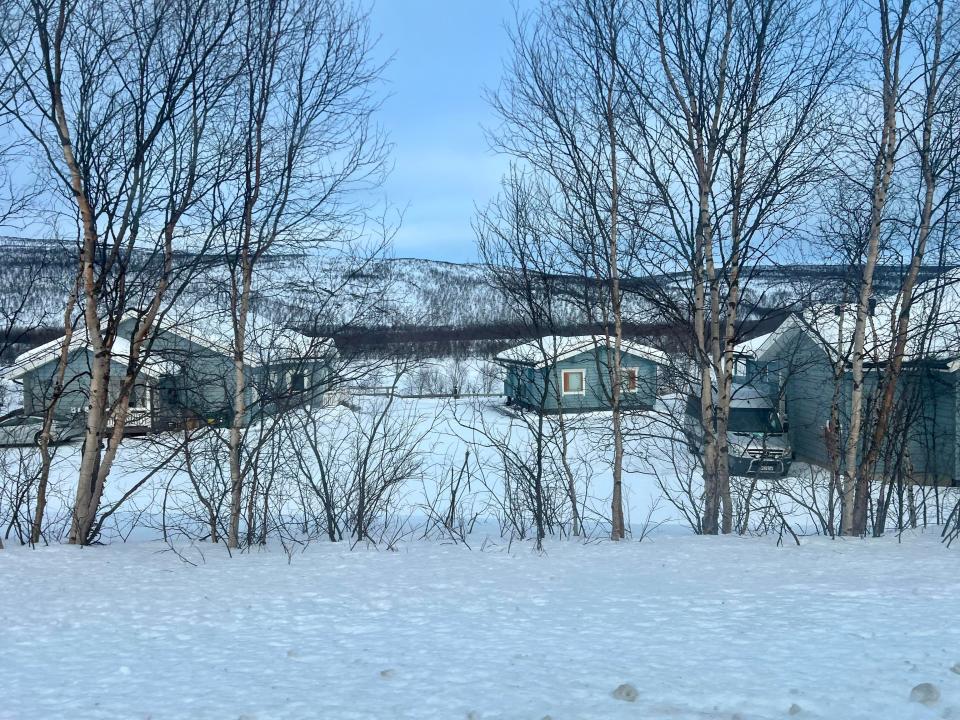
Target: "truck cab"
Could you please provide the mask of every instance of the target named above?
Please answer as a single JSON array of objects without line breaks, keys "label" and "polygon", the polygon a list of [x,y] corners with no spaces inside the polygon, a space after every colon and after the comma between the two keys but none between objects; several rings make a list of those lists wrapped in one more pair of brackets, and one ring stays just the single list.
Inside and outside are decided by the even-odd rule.
[{"label": "truck cab", "polygon": [[[787,435],[788,425],[785,415],[779,411],[776,401],[767,393],[749,384],[739,385],[735,384],[732,392],[726,436],[728,449],[729,469],[731,475],[781,478],[788,475],[793,458],[793,452]],[[692,392],[688,399],[685,416],[685,432],[692,452],[702,452],[703,434],[699,394]]]}]

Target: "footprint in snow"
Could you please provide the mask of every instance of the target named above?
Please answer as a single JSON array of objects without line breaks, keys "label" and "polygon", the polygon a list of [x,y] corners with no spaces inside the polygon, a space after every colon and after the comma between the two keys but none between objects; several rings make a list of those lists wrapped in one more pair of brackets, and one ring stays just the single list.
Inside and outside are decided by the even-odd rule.
[{"label": "footprint in snow", "polygon": [[931,683],[920,683],[913,688],[910,693],[910,701],[919,703],[930,706],[936,703],[940,698],[940,692],[938,687]]},{"label": "footprint in snow", "polygon": [[619,686],[611,693],[614,698],[620,700],[627,702],[635,702],[638,697],[638,692],[635,687],[628,683],[624,683]]}]

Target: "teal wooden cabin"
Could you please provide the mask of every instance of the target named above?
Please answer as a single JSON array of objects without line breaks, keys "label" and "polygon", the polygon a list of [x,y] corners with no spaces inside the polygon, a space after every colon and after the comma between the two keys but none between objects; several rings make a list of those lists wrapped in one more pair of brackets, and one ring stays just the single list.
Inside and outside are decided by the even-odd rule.
[{"label": "teal wooden cabin", "polygon": [[[546,414],[608,410],[611,406],[609,359],[613,350],[613,339],[588,336],[570,337],[548,336],[502,351],[494,360],[505,369],[504,394],[509,405]],[[666,357],[661,351],[625,340],[621,346],[622,392],[622,408],[640,410],[652,408],[656,400],[662,368],[666,365]]]},{"label": "teal wooden cabin", "polygon": [[[159,431],[201,424],[229,425],[232,420],[235,377],[232,329],[229,318],[221,312],[202,316],[165,318],[143,354],[130,400],[130,408],[125,429],[129,432]],[[310,337],[251,317],[244,356],[246,422],[288,407],[323,402],[337,350],[329,339]],[[42,416],[51,402],[63,337],[23,353],[0,376],[22,385],[23,416]],[[83,414],[89,403],[89,383],[92,354],[84,326],[77,328],[70,344],[63,393],[56,405],[55,421],[74,422],[78,414]],[[129,313],[120,323],[112,353],[108,402],[114,403],[129,363],[130,339],[138,321],[135,313]]]},{"label": "teal wooden cabin", "polygon": [[[836,307],[823,305],[789,317],[776,331],[752,342],[749,351],[755,359],[751,371],[776,392],[789,421],[789,438],[798,460],[829,469],[835,461],[828,428],[835,390],[840,418],[839,436],[841,468],[850,416],[852,379],[849,361],[853,318],[849,311],[844,318]],[[919,335],[910,341],[895,400],[897,404],[880,458],[880,473],[901,473],[922,484],[957,485],[960,466],[960,449],[956,433],[960,404],[960,347],[942,339],[932,343]],[[865,408],[877,401],[877,389],[890,343],[889,334],[882,329],[889,324],[889,315],[880,311],[866,337]],[[840,368],[839,383],[835,382],[836,368]]]}]

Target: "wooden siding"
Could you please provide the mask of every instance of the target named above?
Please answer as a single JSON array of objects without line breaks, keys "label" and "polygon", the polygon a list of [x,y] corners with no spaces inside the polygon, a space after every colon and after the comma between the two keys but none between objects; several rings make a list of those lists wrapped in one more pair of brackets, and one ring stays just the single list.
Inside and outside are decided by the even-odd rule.
[{"label": "wooden siding", "polygon": [[[902,433],[906,428],[906,450],[915,475],[938,481],[955,479],[960,460],[956,434],[958,407],[957,374],[922,366],[905,368],[900,380],[896,401],[898,405],[890,435],[904,437]],[[760,358],[779,380],[785,409],[790,424],[789,437],[798,459],[824,467],[830,464],[825,432],[834,395],[834,368],[824,349],[805,333],[796,330]],[[852,382],[850,372],[846,369],[841,381],[839,397],[841,428],[849,428]],[[879,376],[877,370],[868,370],[864,381],[865,405],[874,402]],[[888,453],[891,463],[904,456],[901,447],[890,447]],[[881,457],[881,473],[885,467]]]},{"label": "wooden siding", "polygon": [[[151,393],[153,424],[159,428],[174,426],[189,416],[225,422],[230,418],[234,384],[234,367],[232,359],[171,332],[160,332],[151,346],[151,356],[176,364],[175,371],[147,381],[155,388]],[[246,404],[249,419],[259,412],[271,413],[285,407],[310,403],[323,395],[328,382],[328,367],[323,361],[311,360],[300,363],[289,362],[266,367],[247,368]],[[57,419],[70,418],[75,412],[85,410],[88,404],[91,354],[87,348],[71,352],[67,368],[64,394],[57,406]],[[50,399],[57,361],[52,360],[23,375],[24,410],[28,414],[41,415]],[[295,393],[281,392],[280,384],[289,381],[291,373],[301,373],[309,377],[306,391]],[[126,363],[112,362],[111,398],[115,397],[121,379],[126,370]],[[132,330],[129,323],[120,329]]]},{"label": "wooden siding", "polygon": [[916,472],[938,481],[951,480],[956,477],[956,390],[956,374],[928,368],[911,368],[906,371],[902,379],[903,390],[898,399],[899,407],[892,422],[905,422],[909,428],[908,435],[909,460]]},{"label": "wooden siding", "polygon": [[[610,408],[609,374],[605,348],[597,348],[588,350],[546,368],[538,368],[514,364],[508,365],[503,391],[514,403],[527,408],[547,413],[596,411]],[[654,405],[657,393],[658,365],[648,359],[625,353],[621,356],[623,370],[637,368],[637,390],[622,393],[622,407],[632,409],[648,409]],[[584,393],[562,393],[562,372],[570,370],[582,371],[584,375]]]},{"label": "wooden siding", "polygon": [[829,421],[834,388],[833,368],[824,350],[804,333],[797,332],[783,342],[775,356],[763,358],[771,369],[771,374],[778,378],[782,393],[783,406],[789,423],[788,437],[798,459],[822,466],[829,465],[825,431]]},{"label": "wooden siding", "polygon": [[[178,368],[173,375],[174,380],[166,379],[162,386],[176,389],[176,395],[171,388],[165,391],[164,407],[172,412],[176,406],[198,416],[219,416],[229,412],[232,405],[234,382],[234,366],[231,358],[213,351],[172,332],[160,332],[151,346],[152,355],[176,364]],[[252,398],[248,389],[248,405]]]},{"label": "wooden siding", "polygon": [[[87,349],[77,349],[69,354],[64,380],[64,391],[58,403],[55,416],[59,419],[69,418],[78,412],[85,412],[89,402],[89,384],[92,353]],[[44,413],[52,398],[54,380],[58,363],[56,359],[51,361],[29,371],[22,378],[23,386],[24,414],[38,416]],[[126,371],[126,364],[113,361],[111,365],[111,391],[108,396],[109,401],[116,397],[116,389],[120,379]]]}]

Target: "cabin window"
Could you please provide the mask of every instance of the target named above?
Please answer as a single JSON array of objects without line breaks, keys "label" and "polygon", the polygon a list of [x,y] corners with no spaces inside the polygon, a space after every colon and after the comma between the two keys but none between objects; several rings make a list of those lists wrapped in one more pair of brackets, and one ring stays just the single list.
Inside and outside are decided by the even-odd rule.
[{"label": "cabin window", "polygon": [[748,358],[743,355],[735,355],[733,359],[733,375],[736,377],[748,377],[749,373],[749,369]]},{"label": "cabin window", "polygon": [[302,372],[292,372],[290,378],[290,389],[294,392],[303,392],[306,388],[306,375]]},{"label": "cabin window", "polygon": [[128,407],[132,409],[140,409],[149,407],[149,395],[148,388],[142,385],[136,384],[131,388]]},{"label": "cabin window", "polygon": [[639,368],[634,367],[632,368],[623,368],[622,372],[623,376],[623,389],[627,392],[637,392],[639,384]]},{"label": "cabin window", "polygon": [[179,402],[179,394],[176,386],[171,384],[167,384],[163,386],[163,394],[165,402],[171,405],[177,405]]},{"label": "cabin window", "polygon": [[585,370],[562,370],[562,385],[564,394],[584,394],[585,390]]}]

